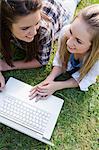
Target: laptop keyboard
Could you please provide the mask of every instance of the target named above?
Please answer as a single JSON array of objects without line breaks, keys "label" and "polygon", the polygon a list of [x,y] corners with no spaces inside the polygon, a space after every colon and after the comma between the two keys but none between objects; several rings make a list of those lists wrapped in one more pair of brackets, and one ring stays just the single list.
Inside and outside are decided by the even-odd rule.
[{"label": "laptop keyboard", "polygon": [[32,106],[25,102],[8,95],[3,95],[3,102],[1,102],[0,107],[0,114],[4,117],[17,123],[21,125],[37,132],[41,134],[43,134],[47,126],[48,120],[49,122],[50,115],[51,114],[41,109],[34,106]]}]

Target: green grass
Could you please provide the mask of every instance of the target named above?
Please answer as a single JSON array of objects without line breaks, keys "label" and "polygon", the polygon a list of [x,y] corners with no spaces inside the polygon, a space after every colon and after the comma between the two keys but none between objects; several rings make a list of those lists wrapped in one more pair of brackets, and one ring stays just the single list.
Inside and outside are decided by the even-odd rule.
[{"label": "green grass", "polygon": [[[53,132],[51,140],[55,145],[54,147],[49,146],[38,141],[30,137],[16,131],[4,125],[0,124],[0,150],[98,150],[99,148],[99,96],[98,98],[99,92],[99,83],[94,84],[90,87],[88,92],[83,92],[78,89],[80,88],[72,89],[66,89],[59,91],[55,92],[54,96],[55,95],[64,99],[64,104],[61,112],[58,119],[54,132]],[[26,70],[20,70],[5,72],[4,75],[7,79],[11,76],[12,76],[32,85],[35,85],[45,79],[50,72],[51,70],[51,66],[53,58],[53,56],[55,52],[53,52],[50,60],[47,66],[42,68]],[[82,0],[82,1],[79,5],[77,11],[89,4],[94,3],[99,3],[99,1],[97,0]],[[56,49],[56,45],[54,45],[54,49]]]}]

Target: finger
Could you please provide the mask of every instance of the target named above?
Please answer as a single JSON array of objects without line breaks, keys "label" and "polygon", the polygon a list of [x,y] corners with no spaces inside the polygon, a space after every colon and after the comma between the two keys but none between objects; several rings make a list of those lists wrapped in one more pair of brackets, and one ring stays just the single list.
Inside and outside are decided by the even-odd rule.
[{"label": "finger", "polygon": [[29,97],[31,97],[37,90],[38,89],[33,89],[35,90],[30,91]]},{"label": "finger", "polygon": [[45,86],[39,86],[38,85],[37,90],[48,90],[47,85]]},{"label": "finger", "polygon": [[38,102],[40,100],[47,100],[48,96],[42,96],[38,95],[36,98],[35,102]]},{"label": "finger", "polygon": [[41,83],[39,84],[38,84],[35,86],[31,88],[30,92],[31,92],[36,89],[37,89],[38,86],[42,86],[42,83]]},{"label": "finger", "polygon": [[48,90],[46,89],[37,88],[37,91],[41,93],[47,93]]},{"label": "finger", "polygon": [[0,88],[0,92],[4,89]]},{"label": "finger", "polygon": [[31,100],[37,96],[38,95],[36,91],[35,93],[30,96],[29,100]]},{"label": "finger", "polygon": [[3,91],[4,88],[0,88],[0,91]]},{"label": "finger", "polygon": [[37,102],[42,98],[40,97],[42,96],[38,95],[37,94],[35,102]]},{"label": "finger", "polygon": [[39,87],[45,86],[49,84],[47,83],[42,82],[37,85],[31,88],[30,92],[31,92],[38,88]]},{"label": "finger", "polygon": [[47,100],[49,96],[47,94],[46,96],[42,96],[41,99],[42,100]]},{"label": "finger", "polygon": [[46,91],[46,93],[38,92],[37,91],[38,95],[43,96],[44,96],[44,97],[48,95]]},{"label": "finger", "polygon": [[46,89],[46,86],[49,84],[47,83],[40,83],[37,87],[37,89]]},{"label": "finger", "polygon": [[4,90],[3,89],[5,86],[5,81],[4,81],[0,83],[0,90]]},{"label": "finger", "polygon": [[30,91],[31,92],[37,88],[37,84],[36,86],[33,86]]}]

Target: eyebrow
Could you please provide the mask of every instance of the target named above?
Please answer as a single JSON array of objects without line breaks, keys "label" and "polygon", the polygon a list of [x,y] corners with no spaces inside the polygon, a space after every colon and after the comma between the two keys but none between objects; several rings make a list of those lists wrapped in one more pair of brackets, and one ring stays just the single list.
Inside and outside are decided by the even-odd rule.
[{"label": "eyebrow", "polygon": [[[23,26],[25,27],[20,27],[20,29],[25,29],[26,28],[27,29],[31,27],[32,26]],[[40,20],[35,24],[37,25],[40,21]]]}]

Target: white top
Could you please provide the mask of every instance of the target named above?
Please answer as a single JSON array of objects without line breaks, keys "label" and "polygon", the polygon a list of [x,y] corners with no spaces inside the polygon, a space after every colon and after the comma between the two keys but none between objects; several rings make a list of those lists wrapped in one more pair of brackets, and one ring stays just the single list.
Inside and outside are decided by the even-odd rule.
[{"label": "white top", "polygon": [[[88,91],[88,87],[96,82],[96,79],[99,74],[99,60],[97,60],[95,64],[93,66],[89,71],[80,82],[79,82],[78,78],[79,80],[80,75],[79,71],[76,71],[76,72],[72,74],[72,77],[78,82],[80,89],[80,90],[84,91]],[[57,66],[62,67],[62,64],[60,59],[59,56],[60,41],[61,38],[64,34],[67,29],[68,27],[69,29],[69,25],[65,25],[67,26],[64,26],[60,34],[60,37],[58,43],[58,51],[57,51],[53,62],[53,66]],[[69,62],[68,61],[67,69],[65,70],[69,71],[71,67],[71,63]]]}]

